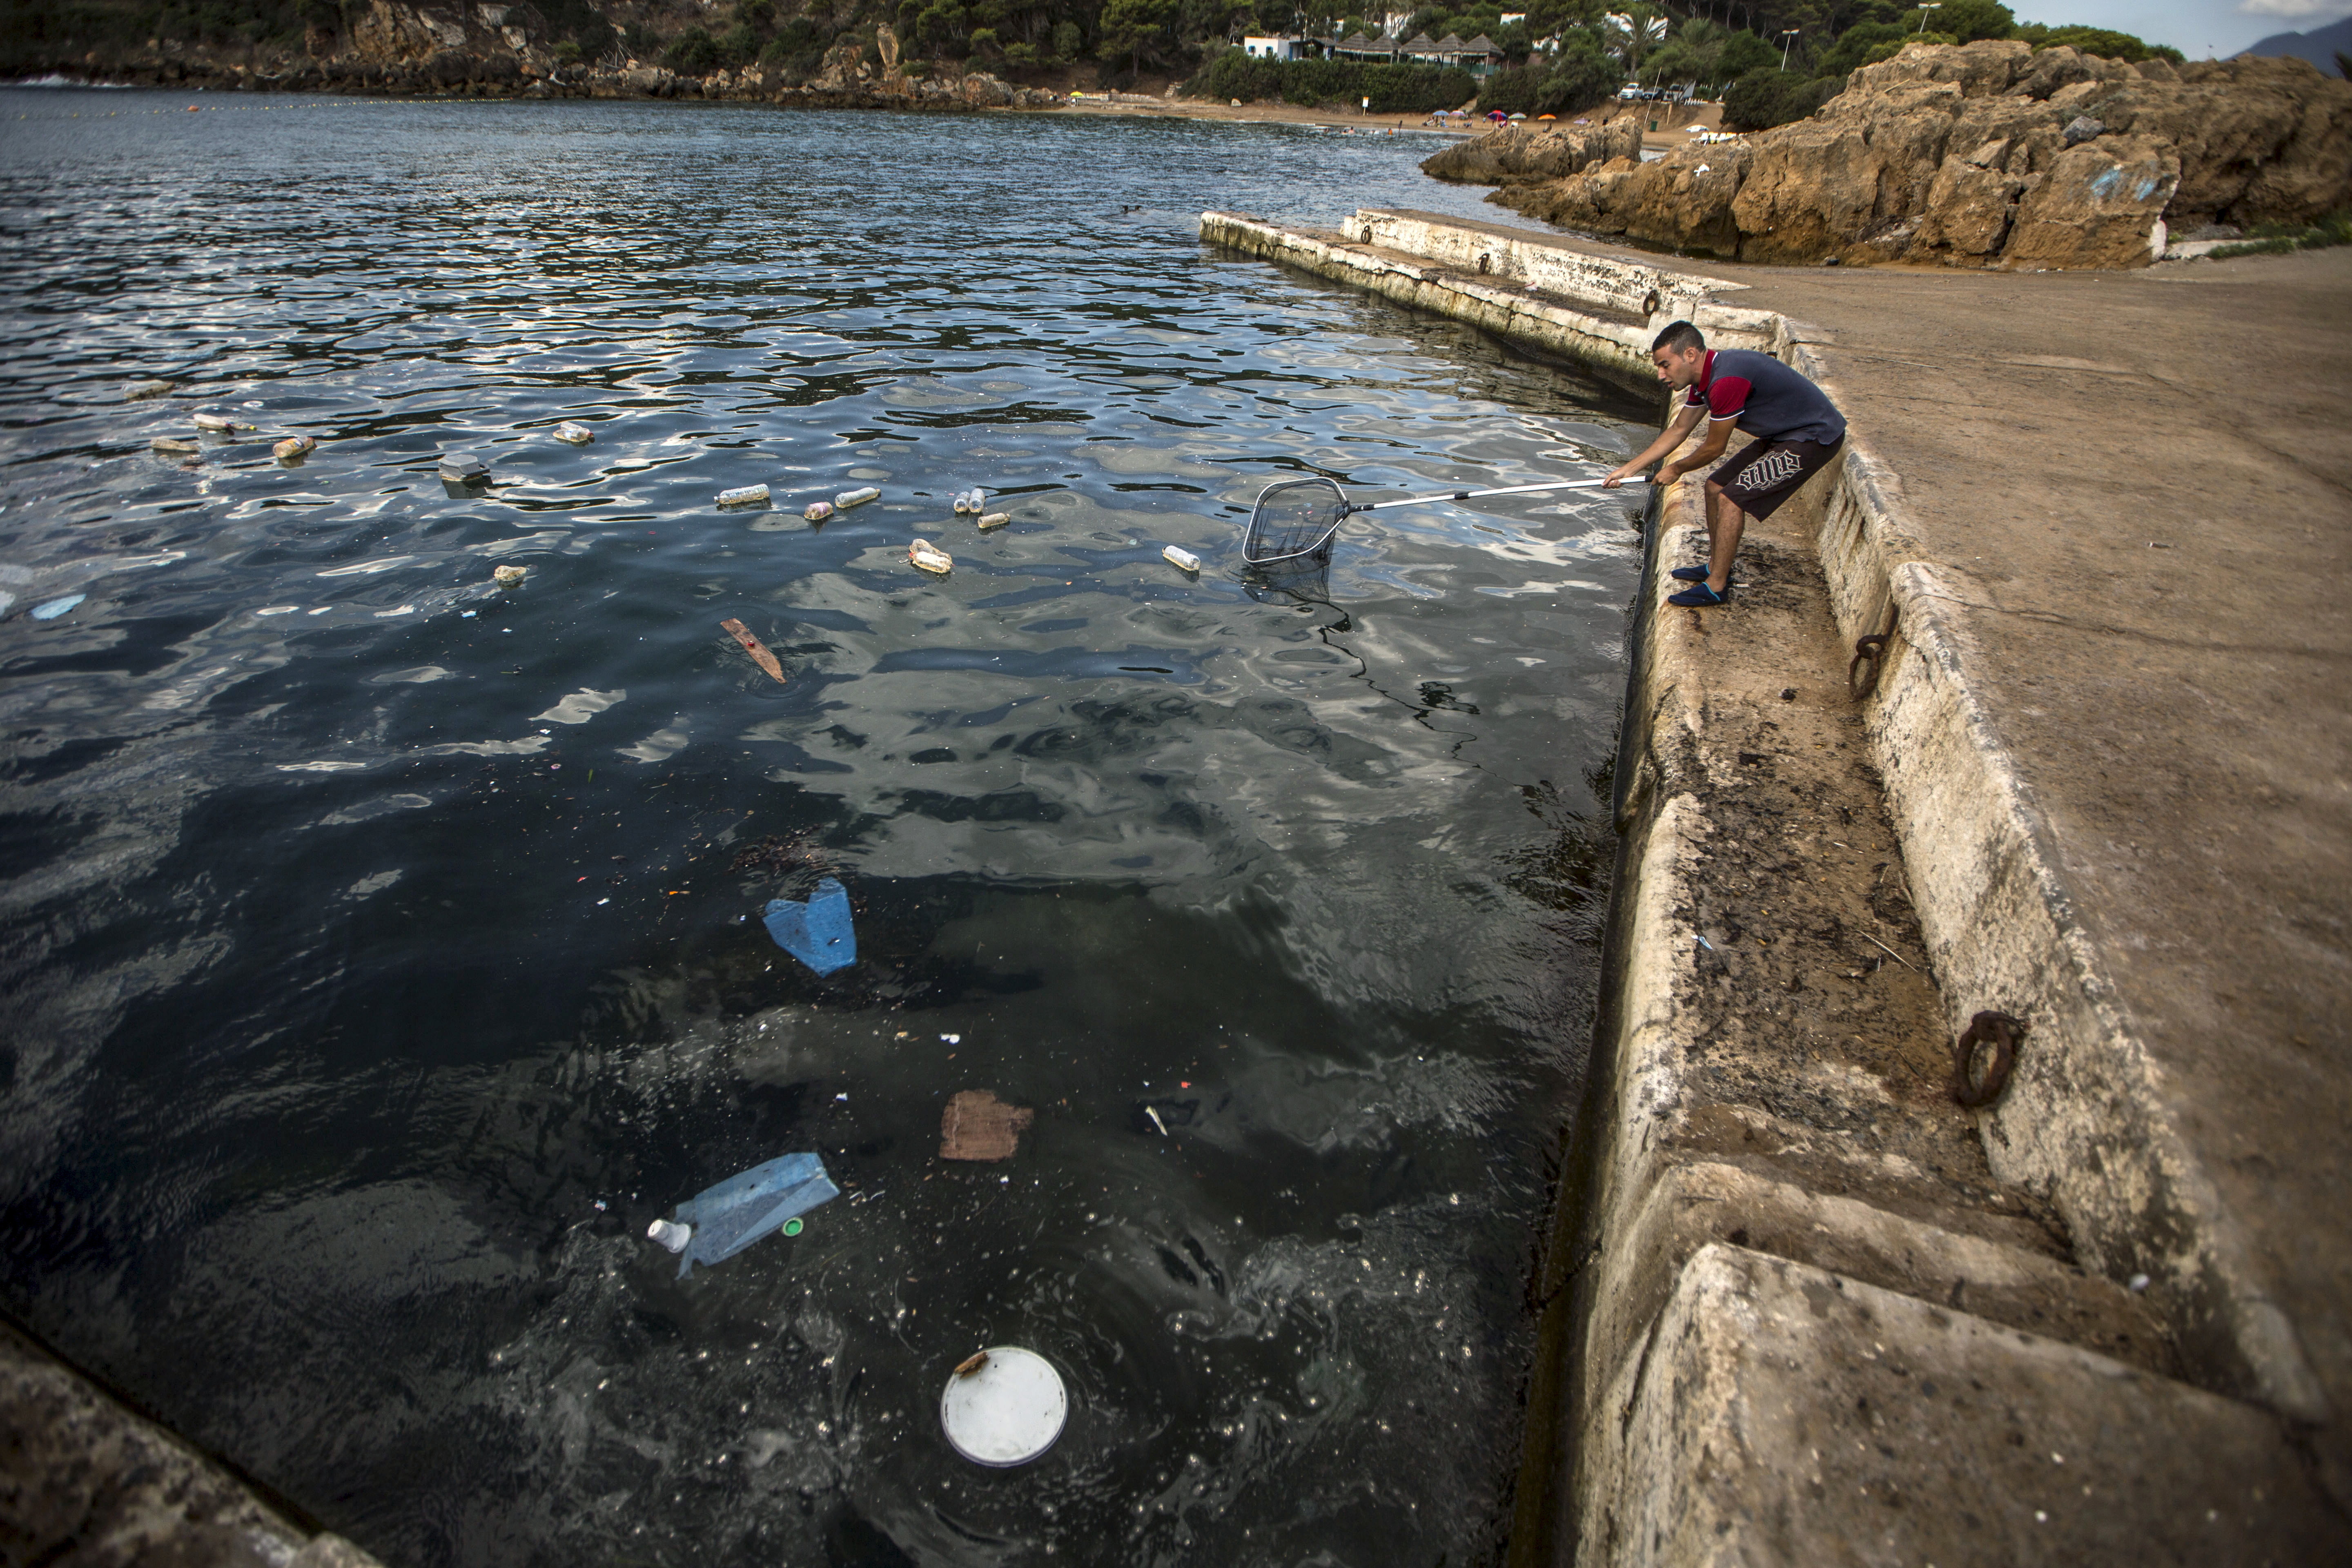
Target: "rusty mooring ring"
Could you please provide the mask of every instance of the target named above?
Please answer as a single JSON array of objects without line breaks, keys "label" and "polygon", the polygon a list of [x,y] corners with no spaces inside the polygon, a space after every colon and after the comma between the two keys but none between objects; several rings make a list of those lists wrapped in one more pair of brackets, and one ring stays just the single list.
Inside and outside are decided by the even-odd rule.
[{"label": "rusty mooring ring", "polygon": [[[1989,1105],[2001,1094],[2014,1067],[2018,1039],[2024,1026],[2014,1017],[1996,1011],[1979,1011],[1955,1043],[1951,1093],[1957,1103],[1972,1110]],[[1990,1040],[1995,1053],[1979,1084],[1971,1084],[1969,1070],[1979,1046]]]},{"label": "rusty mooring ring", "polygon": [[[1868,697],[1874,689],[1890,634],[1869,634],[1857,639],[1854,654],[1849,667],[1849,690],[1854,700],[1859,701]],[[1866,679],[1862,672],[1865,663],[1869,666]]]}]

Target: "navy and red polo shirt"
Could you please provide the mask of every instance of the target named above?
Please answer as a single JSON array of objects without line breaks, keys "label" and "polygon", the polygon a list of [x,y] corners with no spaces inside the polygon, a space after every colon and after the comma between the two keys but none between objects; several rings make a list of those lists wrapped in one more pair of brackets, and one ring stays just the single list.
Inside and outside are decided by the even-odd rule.
[{"label": "navy and red polo shirt", "polygon": [[1706,408],[1711,421],[1733,420],[1737,429],[1765,442],[1801,440],[1834,447],[1846,434],[1846,421],[1818,386],[1772,356],[1751,350],[1708,351],[1700,378],[1688,389],[1686,405]]}]

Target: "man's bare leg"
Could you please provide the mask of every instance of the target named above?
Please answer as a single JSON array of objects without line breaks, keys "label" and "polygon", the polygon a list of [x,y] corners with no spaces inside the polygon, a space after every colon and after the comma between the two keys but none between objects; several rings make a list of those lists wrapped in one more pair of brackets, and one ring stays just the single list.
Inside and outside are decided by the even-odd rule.
[{"label": "man's bare leg", "polygon": [[1730,571],[1744,532],[1746,513],[1726,500],[1721,486],[1710,481],[1705,487],[1705,512],[1710,544],[1708,588],[1718,595],[1727,592]]}]

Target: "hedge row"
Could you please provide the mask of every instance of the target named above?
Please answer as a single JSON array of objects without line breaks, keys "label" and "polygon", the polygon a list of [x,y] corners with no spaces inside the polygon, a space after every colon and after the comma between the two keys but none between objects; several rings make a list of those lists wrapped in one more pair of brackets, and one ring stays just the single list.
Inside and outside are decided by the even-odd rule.
[{"label": "hedge row", "polygon": [[1465,69],[1413,65],[1373,64],[1328,59],[1286,62],[1253,58],[1235,48],[1213,57],[1186,84],[1187,96],[1213,100],[1280,100],[1307,107],[1336,102],[1357,108],[1368,97],[1373,113],[1424,113],[1441,108],[1455,108],[1471,101],[1477,90],[1476,79]]}]

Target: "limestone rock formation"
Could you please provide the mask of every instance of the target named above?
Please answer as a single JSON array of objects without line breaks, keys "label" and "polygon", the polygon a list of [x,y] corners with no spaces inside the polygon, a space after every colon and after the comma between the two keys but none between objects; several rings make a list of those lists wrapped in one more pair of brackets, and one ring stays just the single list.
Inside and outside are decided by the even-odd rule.
[{"label": "limestone rock formation", "polygon": [[1852,74],[1843,91],[1807,120],[1732,142],[1685,146],[1645,165],[1617,151],[1598,165],[1536,149],[1551,132],[1500,132],[1440,153],[1423,166],[1433,175],[1501,184],[1489,199],[1564,226],[1755,262],[1885,261],[2042,268],[2126,268],[2160,257],[2167,234],[2218,223],[2307,222],[2352,204],[2352,82],[2324,77],[2304,61],[2283,58],[2131,65],[2009,40],[1964,46],[1920,45]]},{"label": "limestone rock formation", "polygon": [[1539,128],[1523,121],[1454,143],[1422,163],[1422,169],[1434,177],[1465,184],[1504,184],[1558,179],[1583,173],[1589,166],[1616,158],[1639,159],[1641,132],[1638,119],[1626,117],[1610,124],[1587,127],[1570,125]]}]

